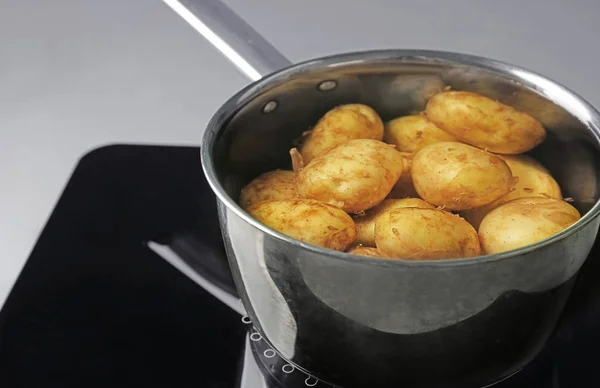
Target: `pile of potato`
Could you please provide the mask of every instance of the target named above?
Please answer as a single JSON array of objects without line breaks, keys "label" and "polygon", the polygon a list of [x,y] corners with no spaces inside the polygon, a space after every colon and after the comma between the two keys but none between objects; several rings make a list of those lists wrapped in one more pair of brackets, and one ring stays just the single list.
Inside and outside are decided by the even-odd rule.
[{"label": "pile of potato", "polygon": [[286,235],[313,245],[363,256],[411,260],[437,260],[472,257],[509,251],[546,239],[576,222],[580,217],[579,211],[562,199],[561,189],[548,170],[530,156],[522,155],[544,141],[547,133],[540,123],[529,115],[481,95],[462,91],[445,91],[433,96],[422,113],[393,119],[384,125],[378,114],[368,106],[357,104],[339,106],[326,113],[303,138],[300,147],[291,149],[293,171],[276,170],[262,174],[241,190],[240,205],[262,223]]}]

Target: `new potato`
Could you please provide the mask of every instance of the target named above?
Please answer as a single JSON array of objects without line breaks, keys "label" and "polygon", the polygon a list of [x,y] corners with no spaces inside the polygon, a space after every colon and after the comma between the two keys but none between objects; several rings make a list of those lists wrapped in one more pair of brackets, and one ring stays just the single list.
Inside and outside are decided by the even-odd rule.
[{"label": "new potato", "polygon": [[403,171],[400,177],[392,189],[387,198],[392,199],[396,199],[411,198],[418,197],[418,194],[415,189],[413,183],[411,174],[412,166],[412,160],[415,153],[401,152],[403,156]]},{"label": "new potato", "polygon": [[368,106],[360,104],[347,104],[335,108],[329,111],[320,119],[312,130],[307,135],[303,140],[299,150],[305,164],[307,164],[314,158],[352,139],[366,139],[383,140],[384,126],[378,114]]},{"label": "new potato", "polygon": [[542,125],[534,118],[509,106],[481,95],[469,92],[459,91],[451,91],[438,94],[431,98],[426,107],[427,118],[440,128],[464,142],[485,150],[502,154],[519,154],[530,150],[541,143],[545,138],[546,132]]},{"label": "new potato", "polygon": [[399,151],[408,152],[415,152],[429,144],[442,141],[456,141],[455,137],[444,131],[428,120],[426,116],[421,114],[397,118],[388,122],[385,126],[384,137],[385,142],[396,145]]},{"label": "new potato", "polygon": [[395,147],[376,140],[364,139],[357,139],[349,141],[314,159],[298,172],[297,181],[297,190],[300,197],[322,201],[337,206],[350,213],[357,213],[368,209],[380,203],[389,193],[403,172],[403,155]]},{"label": "new potato", "polygon": [[351,217],[342,210],[334,206],[314,200],[298,199],[281,199],[260,202],[249,207],[248,211],[254,218],[273,229],[288,236],[313,245],[340,251],[345,251],[354,241],[356,237],[356,227]]},{"label": "new potato", "polygon": [[411,172],[414,187],[421,198],[432,204],[452,210],[463,210],[476,208],[488,204],[509,192],[515,181],[507,164],[499,157],[474,147],[465,144],[454,142],[439,142],[424,147],[414,155]]},{"label": "new potato", "polygon": [[478,228],[482,220],[489,212],[502,204],[514,199],[528,197],[545,197],[562,198],[561,190],[558,184],[550,174],[549,171],[533,158],[525,155],[505,155],[501,157],[508,165],[514,177],[518,178],[518,180],[513,188],[510,192],[491,203],[478,208],[462,212],[461,215],[476,228]]},{"label": "new potato", "polygon": [[479,235],[482,247],[485,253],[492,254],[504,252],[520,248],[546,239],[568,227],[580,219],[580,214],[573,206],[559,199],[535,197],[533,198],[521,198],[510,201],[493,210],[483,219],[479,228]]},{"label": "new potato", "polygon": [[438,209],[402,208],[390,211],[377,218],[375,229],[375,238],[377,249],[384,257],[409,260],[438,260],[478,256],[481,251],[477,234],[475,230],[468,222],[456,215]]},{"label": "new potato", "polygon": [[356,243],[364,246],[371,247],[375,247],[375,226],[377,218],[385,213],[395,209],[410,207],[435,209],[435,207],[428,203],[418,198],[406,198],[402,199],[387,199],[373,208],[367,211],[366,215],[353,217],[357,228],[357,234]]},{"label": "new potato", "polygon": [[277,170],[262,174],[253,180],[241,190],[239,202],[242,208],[246,209],[250,206],[256,203],[267,200],[276,199],[287,199],[297,197],[296,188],[296,175],[293,171],[281,170]]}]

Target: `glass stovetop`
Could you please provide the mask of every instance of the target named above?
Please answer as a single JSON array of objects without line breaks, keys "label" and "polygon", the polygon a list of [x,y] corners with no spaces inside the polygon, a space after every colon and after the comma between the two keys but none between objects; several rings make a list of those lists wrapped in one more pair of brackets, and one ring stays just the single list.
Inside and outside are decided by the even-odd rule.
[{"label": "glass stovetop", "polygon": [[[240,320],[240,315],[219,301],[149,249],[145,241],[167,241],[174,235],[187,235],[212,252],[223,254],[214,199],[201,171],[198,149],[189,147],[111,146],[94,151],[81,160],[0,314],[0,387],[184,387],[231,388],[239,386],[248,326]],[[600,346],[600,281],[600,261],[594,257],[587,262],[560,326],[546,350],[540,369],[546,372],[533,378],[537,383],[509,380],[500,387],[600,387],[600,375],[595,364]],[[229,282],[227,275],[216,281]]]}]

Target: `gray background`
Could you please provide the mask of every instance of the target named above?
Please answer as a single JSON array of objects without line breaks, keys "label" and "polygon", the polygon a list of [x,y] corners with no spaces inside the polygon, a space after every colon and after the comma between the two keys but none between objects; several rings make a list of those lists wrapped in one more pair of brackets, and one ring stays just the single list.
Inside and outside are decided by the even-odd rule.
[{"label": "gray background", "polygon": [[[198,144],[203,129],[215,108],[247,81],[199,35],[159,0],[0,0],[0,216],[0,306],[4,300],[32,248],[79,157],[91,149],[110,143]],[[224,1],[293,61],[340,52],[380,48],[414,48],[437,49],[477,54],[518,64],[548,76],[575,90],[595,105],[600,107],[600,82],[597,75],[600,52],[597,42],[600,38],[600,2],[596,0],[504,0],[405,1],[377,0],[362,3],[342,0],[228,0]]]}]

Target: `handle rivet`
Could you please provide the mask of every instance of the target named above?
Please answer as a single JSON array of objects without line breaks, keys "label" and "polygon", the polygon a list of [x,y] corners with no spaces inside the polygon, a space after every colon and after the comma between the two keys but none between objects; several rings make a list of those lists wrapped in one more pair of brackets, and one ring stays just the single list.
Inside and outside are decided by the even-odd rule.
[{"label": "handle rivet", "polygon": [[337,86],[337,82],[332,80],[322,81],[318,86],[318,89],[321,91],[329,91],[335,89]]},{"label": "handle rivet", "polygon": [[263,106],[262,111],[263,113],[267,114],[272,112],[277,108],[278,104],[275,100],[273,100],[268,102]]}]

